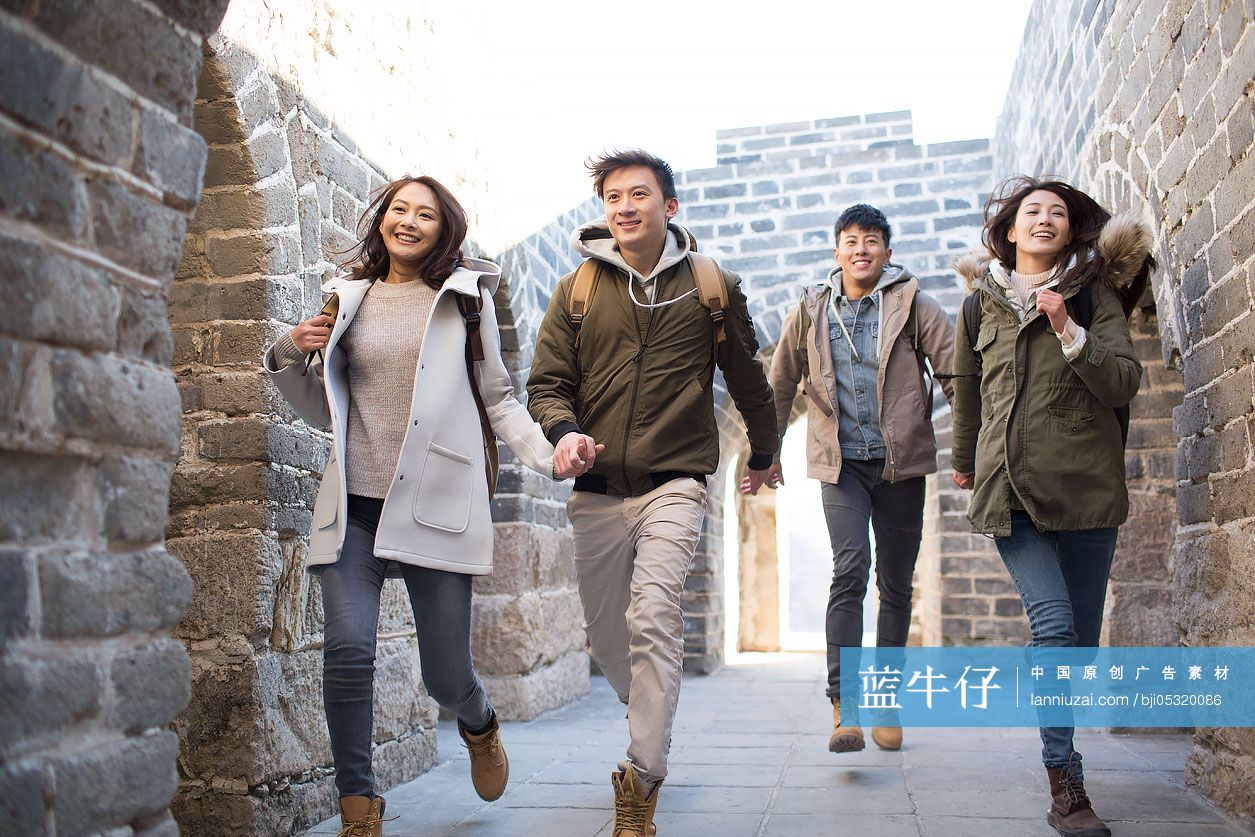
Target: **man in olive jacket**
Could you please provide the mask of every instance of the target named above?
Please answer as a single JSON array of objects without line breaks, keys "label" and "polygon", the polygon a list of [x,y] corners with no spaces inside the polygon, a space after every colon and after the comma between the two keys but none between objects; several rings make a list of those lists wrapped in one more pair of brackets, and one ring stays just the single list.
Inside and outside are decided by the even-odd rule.
[{"label": "man in olive jacket", "polygon": [[571,244],[596,268],[596,281],[578,328],[567,310],[575,273],[560,279],[540,328],[528,385],[529,409],[556,447],[555,462],[583,471],[567,506],[573,529],[576,568],[590,652],[628,709],[630,744],[613,782],[617,799],[615,836],[648,833],[659,782],[665,777],[671,727],[678,700],[683,660],[682,590],[704,523],[708,477],[719,464],[718,431],[713,410],[714,363],[724,372],[727,389],[745,421],[750,447],[748,487],[754,491],[765,484],[778,444],[772,393],[757,355],[758,345],[737,276],[720,271],[728,293],[723,340],[715,344],[715,321],[696,293],[690,233],[670,221],[679,209],[672,172],[665,162],[640,150],[612,154],[588,163],[607,216],[574,231]]},{"label": "man in olive jacket", "polygon": [[[861,751],[866,744],[851,701],[843,709],[840,699],[840,648],[861,645],[864,599],[871,563],[869,522],[876,532],[876,579],[880,602],[877,624],[877,646],[900,647],[906,644],[911,616],[913,574],[921,539],[926,475],[938,469],[931,416],[933,395],[924,359],[938,372],[950,372],[953,355],[954,325],[936,301],[920,290],[918,281],[905,269],[888,263],[891,230],[885,216],[876,208],[861,203],[845,210],[835,224],[835,266],[824,283],[805,291],[799,304],[786,319],[770,371],[780,435],[788,426],[800,382],[807,395],[807,476],[821,481],[821,493],[833,551],[834,571],[827,609],[828,695],[833,701],[834,725],[828,748],[833,752]],[[902,738],[900,727],[876,727],[871,736],[881,749],[899,750]],[[941,385],[948,400],[952,394],[948,378]]]}]

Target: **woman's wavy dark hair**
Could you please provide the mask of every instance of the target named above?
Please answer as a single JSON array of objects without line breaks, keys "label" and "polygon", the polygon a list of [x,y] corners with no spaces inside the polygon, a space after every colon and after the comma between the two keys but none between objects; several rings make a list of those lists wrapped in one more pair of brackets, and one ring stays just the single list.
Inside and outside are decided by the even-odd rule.
[{"label": "woman's wavy dark hair", "polygon": [[435,246],[418,264],[418,273],[422,280],[437,291],[462,261],[463,255],[460,248],[466,237],[468,225],[465,210],[449,190],[438,181],[428,176],[406,176],[390,182],[379,189],[359,220],[360,241],[346,252],[352,255],[342,265],[350,271],[350,279],[381,279],[388,276],[390,261],[380,229],[382,221],[398,190],[411,183],[425,185],[433,192],[439,205],[441,229]]},{"label": "woman's wavy dark hair", "polygon": [[982,240],[989,251],[1008,269],[1014,268],[1016,248],[1007,238],[1007,233],[1014,225],[1021,204],[1033,191],[1046,190],[1056,195],[1067,205],[1071,239],[1059,255],[1056,263],[1071,265],[1060,279],[1058,289],[1061,294],[1074,287],[1080,288],[1096,280],[1104,281],[1117,294],[1126,317],[1130,316],[1144,293],[1150,273],[1156,268],[1155,260],[1148,256],[1126,286],[1113,285],[1106,260],[1099,246],[1099,237],[1112,215],[1089,195],[1067,183],[1051,177],[1036,178],[1022,175],[1003,180],[993,191],[985,204]]}]

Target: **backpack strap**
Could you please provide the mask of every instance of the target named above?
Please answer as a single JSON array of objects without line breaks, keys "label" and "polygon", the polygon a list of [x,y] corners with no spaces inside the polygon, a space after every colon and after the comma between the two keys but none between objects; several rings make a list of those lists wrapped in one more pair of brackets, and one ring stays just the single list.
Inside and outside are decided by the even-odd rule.
[{"label": "backpack strap", "polygon": [[691,250],[688,254],[699,301],[708,309],[713,329],[712,354],[712,368],[717,366],[719,345],[726,340],[726,321],[725,312],[729,303],[728,290],[721,270],[715,260]]},{"label": "backpack strap", "polygon": [[484,354],[480,329],[480,299],[455,292],[454,296],[466,327],[465,362],[468,378],[480,421],[485,450],[485,467],[489,498],[494,497],[499,462],[495,436],[478,385],[474,372],[474,362],[484,360]]},{"label": "backpack strap", "polygon": [[587,259],[580,264],[573,276],[566,300],[568,316],[575,334],[575,349],[580,347],[582,322],[588,311],[596,291],[600,268],[595,259]]},{"label": "backpack strap", "polygon": [[803,387],[806,394],[817,407],[828,417],[833,416],[833,409],[816,394],[810,375],[808,346],[806,342],[812,321],[804,299],[799,301],[798,334],[797,344],[799,348]]},{"label": "backpack strap", "polygon": [[984,364],[979,353],[975,353],[976,346],[978,341],[982,315],[982,308],[979,291],[968,294],[964,299],[962,305],[964,316],[966,336],[969,343],[975,354],[977,366],[980,367]]},{"label": "backpack strap", "polygon": [[922,401],[924,405],[924,415],[926,420],[930,420],[932,415],[933,401],[933,378],[918,336],[917,328],[916,302],[918,298],[918,292],[912,299],[903,333],[907,337],[915,356],[918,367]]},{"label": "backpack strap", "polygon": [[699,299],[710,311],[710,315],[715,331],[715,342],[720,343],[726,340],[725,311],[729,303],[728,290],[721,271],[715,261],[709,257],[691,251],[688,255],[692,266]]}]

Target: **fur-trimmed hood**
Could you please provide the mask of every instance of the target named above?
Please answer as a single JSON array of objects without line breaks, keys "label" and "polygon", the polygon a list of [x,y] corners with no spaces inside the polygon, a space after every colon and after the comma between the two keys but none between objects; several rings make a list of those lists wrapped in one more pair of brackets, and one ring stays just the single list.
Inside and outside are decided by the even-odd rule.
[{"label": "fur-trimmed hood", "polygon": [[[1129,287],[1151,257],[1153,238],[1149,228],[1143,223],[1127,215],[1118,215],[1112,217],[1104,226],[1098,239],[1098,249],[1107,265],[1101,280],[1117,293]],[[986,252],[970,252],[955,259],[951,264],[956,272],[964,278],[968,292],[973,290],[978,282],[987,275],[993,258]]]}]

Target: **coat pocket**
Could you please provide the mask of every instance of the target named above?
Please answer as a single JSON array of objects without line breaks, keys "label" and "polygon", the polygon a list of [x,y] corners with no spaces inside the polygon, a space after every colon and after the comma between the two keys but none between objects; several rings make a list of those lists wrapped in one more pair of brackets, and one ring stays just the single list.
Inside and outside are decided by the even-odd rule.
[{"label": "coat pocket", "polygon": [[457,533],[465,531],[468,525],[472,491],[473,463],[471,458],[430,442],[420,475],[413,506],[413,517],[419,523],[439,530]]},{"label": "coat pocket", "polygon": [[340,495],[340,473],[334,448],[327,461],[323,476],[315,502],[312,517],[313,529],[320,530],[328,528],[337,523]]},{"label": "coat pocket", "polygon": [[1047,410],[1052,424],[1059,430],[1067,434],[1074,434],[1088,429],[1094,417],[1093,411],[1087,409],[1054,405],[1048,405]]}]

